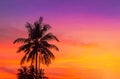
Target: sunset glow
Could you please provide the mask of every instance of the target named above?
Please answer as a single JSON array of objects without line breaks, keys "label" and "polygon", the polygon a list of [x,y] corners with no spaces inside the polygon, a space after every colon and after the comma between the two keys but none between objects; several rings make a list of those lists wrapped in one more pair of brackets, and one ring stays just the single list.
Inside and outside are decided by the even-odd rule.
[{"label": "sunset glow", "polygon": [[27,31],[25,27],[26,22],[28,22],[32,23],[37,20],[40,16],[44,16],[44,22],[49,24],[53,27],[50,31],[54,33],[59,39],[60,43],[53,42],[59,47],[60,51],[58,52],[54,51],[56,58],[48,67],[44,66],[45,70],[45,74],[51,79],[120,79],[120,4],[119,6],[120,2],[119,0],[51,0],[53,1],[47,0],[0,0],[0,79],[17,79],[16,75],[17,73],[17,69],[20,68],[20,63],[21,57],[24,55],[21,53],[16,53],[17,49],[19,46],[19,44],[15,45],[13,43],[14,40],[19,37],[26,37],[27,35]]}]

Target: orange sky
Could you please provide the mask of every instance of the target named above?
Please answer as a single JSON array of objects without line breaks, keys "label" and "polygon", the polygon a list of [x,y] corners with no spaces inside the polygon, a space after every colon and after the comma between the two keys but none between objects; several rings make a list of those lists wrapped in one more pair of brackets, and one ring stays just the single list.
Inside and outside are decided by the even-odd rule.
[{"label": "orange sky", "polygon": [[[86,79],[119,79],[120,77],[119,75],[120,71],[120,67],[119,69],[120,64],[119,63],[120,59],[119,56],[120,56],[119,52],[120,52],[119,48],[120,42],[119,43],[120,37],[119,39],[117,35],[119,35],[120,33],[117,31],[107,31],[103,32],[100,30],[95,30],[94,32],[90,30],[91,31],[80,30],[82,31],[76,32],[72,32],[73,36],[73,39],[68,39],[69,37],[64,39],[60,35],[60,38],[58,34],[58,36],[61,41],[60,43],[57,43],[57,45],[60,49],[60,52],[54,52],[56,56],[56,58],[49,67],[45,67],[46,70],[45,70],[47,77],[48,75],[50,79]],[[0,57],[0,79],[9,79],[16,78],[15,74],[16,74],[17,69],[20,67],[19,64],[20,58],[23,56],[20,54],[15,53],[17,49],[18,46],[12,44],[12,40],[14,39],[11,39],[11,40],[1,43],[0,48],[1,48],[0,52],[2,53]],[[9,75],[5,77],[4,76],[4,75]],[[72,34],[70,32],[70,34],[68,36]],[[81,40],[80,38],[81,35]],[[75,33],[75,37],[74,35]],[[67,37],[67,34],[66,35]]]}]

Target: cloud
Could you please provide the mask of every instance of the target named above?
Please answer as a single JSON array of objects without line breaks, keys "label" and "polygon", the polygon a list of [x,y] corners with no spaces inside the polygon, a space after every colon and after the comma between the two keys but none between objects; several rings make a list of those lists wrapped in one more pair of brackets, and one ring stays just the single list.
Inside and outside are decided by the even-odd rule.
[{"label": "cloud", "polygon": [[10,68],[2,67],[0,67],[0,71],[1,71],[12,74],[16,74],[14,70]]},{"label": "cloud", "polygon": [[99,43],[95,42],[85,42],[73,40],[61,40],[62,43],[75,46],[88,47],[98,47],[99,45]]},{"label": "cloud", "polygon": [[102,70],[100,69],[96,69],[82,68],[57,68],[59,67],[55,68],[48,69],[47,74],[48,72],[48,76],[49,74],[52,79],[52,77],[58,79],[60,77],[62,79],[67,79],[65,78],[70,79],[74,79],[72,78],[77,79],[103,79],[103,74],[104,74]]},{"label": "cloud", "polygon": [[7,25],[0,25],[0,40],[6,40],[16,38],[19,36],[23,35],[24,36],[23,32],[24,33],[25,32],[21,30],[16,27],[14,27]]}]

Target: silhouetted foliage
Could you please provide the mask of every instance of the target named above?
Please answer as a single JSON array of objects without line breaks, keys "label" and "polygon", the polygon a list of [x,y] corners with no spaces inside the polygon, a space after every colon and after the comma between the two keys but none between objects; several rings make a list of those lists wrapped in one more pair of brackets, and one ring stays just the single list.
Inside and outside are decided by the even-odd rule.
[{"label": "silhouetted foliage", "polygon": [[18,75],[17,73],[18,79],[29,79],[28,76],[29,76],[27,67],[23,67],[20,69],[18,69]]},{"label": "silhouetted foliage", "polygon": [[39,69],[37,70],[38,74],[39,75],[36,75],[36,70],[32,64],[31,66],[27,68],[28,67],[23,66],[19,69],[18,70],[17,78],[20,79],[35,79],[37,77],[37,79],[49,79],[46,75],[45,77],[44,70],[45,69]]},{"label": "silhouetted foliage", "polygon": [[[55,59],[55,57],[51,50],[49,49],[53,49],[59,51],[58,47],[56,45],[48,43],[50,42],[48,41],[55,40],[59,42],[58,38],[54,35],[51,33],[47,33],[47,31],[52,27],[48,24],[44,24],[43,22],[43,18],[41,16],[38,21],[34,22],[34,24],[33,25],[29,23],[26,24],[26,27],[28,31],[28,37],[26,38],[20,38],[16,39],[13,43],[15,44],[16,43],[22,43],[22,44],[19,48],[17,52],[19,53],[20,52],[24,52],[24,55],[22,59],[21,60],[20,64],[22,64],[26,61],[29,62],[27,61],[31,61],[31,65],[33,65],[34,62],[36,65],[35,64],[36,68],[36,74],[37,76],[38,74],[38,62],[40,66],[40,63],[47,65],[49,65],[50,64],[52,59]],[[36,75],[36,79],[37,79],[37,77]],[[39,62],[38,60],[39,57]]]}]

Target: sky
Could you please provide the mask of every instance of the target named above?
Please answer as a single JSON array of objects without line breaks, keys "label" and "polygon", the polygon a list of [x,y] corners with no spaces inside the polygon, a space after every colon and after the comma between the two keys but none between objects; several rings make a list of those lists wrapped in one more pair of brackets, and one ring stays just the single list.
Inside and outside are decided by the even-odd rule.
[{"label": "sky", "polygon": [[18,49],[19,45],[14,45],[13,42],[16,38],[21,37],[26,37],[27,35],[27,31],[25,27],[26,22],[34,23],[34,21],[38,20],[41,15],[44,19],[44,23],[49,23],[52,27],[51,32],[52,32],[59,38],[60,42],[55,44],[59,47],[60,51],[59,52],[53,51],[56,57],[56,58],[47,68],[45,65],[45,72],[47,76],[51,79],[120,79],[120,40],[120,4],[119,6],[120,2],[119,0],[50,0],[0,0],[0,79],[17,79],[16,75],[17,73],[17,69],[20,68],[20,63],[19,63],[23,54],[24,53],[16,53],[17,49]]}]

